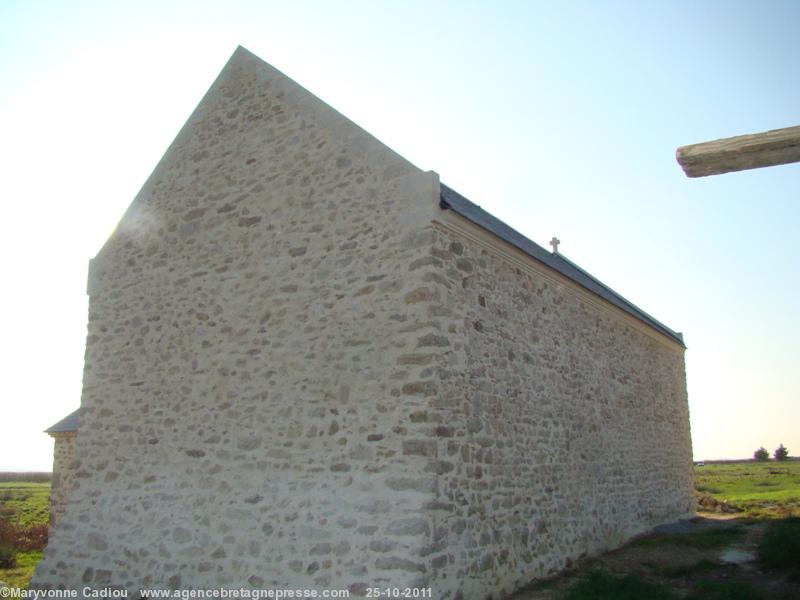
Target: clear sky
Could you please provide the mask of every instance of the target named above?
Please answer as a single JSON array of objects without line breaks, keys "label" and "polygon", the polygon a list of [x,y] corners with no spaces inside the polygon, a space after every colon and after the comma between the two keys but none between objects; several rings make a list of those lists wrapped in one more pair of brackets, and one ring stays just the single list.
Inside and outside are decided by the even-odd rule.
[{"label": "clear sky", "polygon": [[695,459],[746,457],[762,444],[771,451],[783,442],[793,455],[800,454],[800,249],[800,163],[694,180],[685,177],[673,157],[679,145],[800,124],[800,1],[467,2],[359,1],[92,2],[0,1],[0,239],[3,261],[2,396],[0,470],[50,470],[53,442],[41,431],[79,406],[87,313],[85,289],[87,266],[167,147],[237,45],[243,45],[312,91],[419,167],[438,171],[443,181],[540,244],[557,234],[564,254],[661,321],[685,334],[688,386]]}]

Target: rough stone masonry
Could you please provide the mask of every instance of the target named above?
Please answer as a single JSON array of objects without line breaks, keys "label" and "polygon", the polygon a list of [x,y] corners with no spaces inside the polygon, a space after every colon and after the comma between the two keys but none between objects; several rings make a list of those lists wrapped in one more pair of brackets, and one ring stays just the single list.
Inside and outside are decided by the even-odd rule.
[{"label": "rough stone masonry", "polygon": [[79,411],[75,411],[45,431],[54,439],[53,473],[51,483],[49,525],[51,529],[57,525],[66,508],[75,485],[76,474],[75,465],[75,451]]},{"label": "rough stone masonry", "polygon": [[433,598],[497,598],[584,555],[597,553],[691,511],[691,446],[681,338],[601,287],[535,257],[462,211],[447,210],[437,174],[420,170],[248,51],[239,47],[174,141],[90,267],[88,336],[73,491],[34,578],[33,587],[198,588],[345,588],[360,596],[369,587],[431,587]]}]

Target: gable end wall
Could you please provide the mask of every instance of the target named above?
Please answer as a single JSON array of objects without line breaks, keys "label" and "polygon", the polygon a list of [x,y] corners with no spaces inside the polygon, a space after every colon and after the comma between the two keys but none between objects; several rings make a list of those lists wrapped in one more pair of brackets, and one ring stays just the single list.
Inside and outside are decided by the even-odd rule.
[{"label": "gable end wall", "polygon": [[428,261],[440,191],[437,175],[420,171],[284,76],[245,51],[238,50],[153,173],[92,265],[89,286],[89,319],[74,492],[33,579],[33,587],[121,587],[135,594],[139,588],[344,588],[359,592],[369,586],[425,584],[427,569],[420,557],[434,526],[425,510],[435,498],[436,475],[426,470],[428,445],[417,430],[423,426],[409,418],[437,391],[431,360],[438,351],[438,321],[429,315],[420,290],[435,268]]}]

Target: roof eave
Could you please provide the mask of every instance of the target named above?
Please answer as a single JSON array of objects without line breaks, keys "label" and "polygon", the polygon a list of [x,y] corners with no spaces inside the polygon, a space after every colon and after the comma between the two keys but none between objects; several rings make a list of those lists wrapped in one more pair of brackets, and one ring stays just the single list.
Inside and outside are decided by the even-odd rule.
[{"label": "roof eave", "polygon": [[441,184],[440,207],[445,210],[452,210],[464,218],[518,249],[533,259],[553,270],[590,292],[627,313],[665,336],[678,343],[682,348],[686,348],[682,333],[673,330],[654,318],[568,259],[559,254],[555,254],[548,251],[495,217],[448,186]]}]

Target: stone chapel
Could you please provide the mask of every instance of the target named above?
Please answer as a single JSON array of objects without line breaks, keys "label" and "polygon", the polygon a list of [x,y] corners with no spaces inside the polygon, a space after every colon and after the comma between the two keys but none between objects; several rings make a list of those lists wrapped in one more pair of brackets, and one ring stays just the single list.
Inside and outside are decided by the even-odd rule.
[{"label": "stone chapel", "polygon": [[397,154],[293,81],[243,48],[238,47],[90,265],[88,332],[79,424],[71,420],[70,455],[55,466],[68,491],[32,588],[107,588],[282,588],[347,589],[356,597],[373,587],[431,587],[433,598],[498,598],[577,559],[616,547],[637,534],[692,513],[692,458],[682,336],[632,304],[559,253],[547,251]]}]

